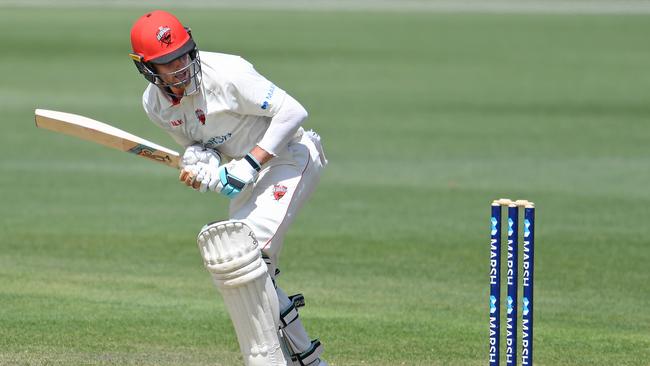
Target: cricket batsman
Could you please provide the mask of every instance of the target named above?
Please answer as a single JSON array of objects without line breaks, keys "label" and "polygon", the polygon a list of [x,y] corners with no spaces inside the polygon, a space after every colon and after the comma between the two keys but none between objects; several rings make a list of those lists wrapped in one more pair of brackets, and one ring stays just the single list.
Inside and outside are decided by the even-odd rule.
[{"label": "cricket batsman", "polygon": [[206,267],[223,298],[234,326],[245,364],[260,366],[289,365],[328,365],[321,358],[323,348],[320,342],[309,338],[298,315],[297,308],[305,304],[302,295],[289,296],[277,285],[278,263],[285,235],[299,210],[312,193],[327,162],[318,135],[301,127],[308,115],[303,106],[285,91],[258,73],[249,62],[235,55],[199,51],[190,31],[174,15],[157,9],[144,15],[134,23],[131,32],[132,58],[139,72],[149,83],[143,95],[143,107],[150,120],[171,135],[185,150],[181,160],[180,182],[199,192],[215,192],[230,200],[229,220],[205,225],[198,236],[197,242]]}]

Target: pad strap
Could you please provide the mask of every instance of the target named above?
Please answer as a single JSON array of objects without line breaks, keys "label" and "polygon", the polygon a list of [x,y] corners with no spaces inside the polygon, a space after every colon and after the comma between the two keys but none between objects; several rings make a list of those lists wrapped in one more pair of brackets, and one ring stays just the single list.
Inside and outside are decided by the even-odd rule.
[{"label": "pad strap", "polygon": [[294,303],[292,302],[287,309],[283,310],[280,315],[280,321],[281,323],[280,328],[284,328],[293,322],[299,317],[298,312]]},{"label": "pad strap", "polygon": [[292,355],[292,361],[297,362],[301,366],[309,366],[316,363],[317,361],[320,363],[319,357],[322,353],[324,349],[321,343],[317,338],[311,341],[311,347],[306,351],[300,354],[296,355]]},{"label": "pad strap", "polygon": [[[269,256],[263,253],[262,251],[262,258],[266,264],[269,269],[272,265],[272,262]],[[274,275],[273,277],[278,277],[281,272],[279,268],[275,268]],[[275,285],[275,281],[274,279],[274,283]]]},{"label": "pad strap", "polygon": [[281,326],[279,327],[283,328],[287,326],[296,320],[299,316],[297,309],[305,305],[305,300],[303,294],[297,294],[287,297],[291,300],[291,304],[285,309],[281,312],[280,316]]},{"label": "pad strap", "polygon": [[288,297],[292,302],[295,307],[295,308],[299,308],[305,306],[305,299],[303,295],[299,293]]}]

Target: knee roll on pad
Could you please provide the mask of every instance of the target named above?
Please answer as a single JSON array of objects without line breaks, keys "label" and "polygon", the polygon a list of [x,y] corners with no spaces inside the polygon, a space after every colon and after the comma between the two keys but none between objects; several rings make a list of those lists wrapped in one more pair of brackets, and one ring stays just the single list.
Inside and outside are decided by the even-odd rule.
[{"label": "knee roll on pad", "polygon": [[267,268],[262,258],[257,241],[251,229],[244,222],[234,221],[223,221],[204,226],[199,234],[197,242],[207,270],[214,275],[219,287],[235,287],[250,282],[259,277],[263,277],[266,273]]},{"label": "knee roll on pad", "polygon": [[197,238],[197,243],[207,270],[211,273],[214,282],[223,298],[233,323],[246,365],[257,366],[286,365],[286,359],[281,347],[277,331],[279,323],[279,305],[276,292],[264,262],[253,232],[245,223],[238,221],[226,221],[209,224],[203,227]]}]

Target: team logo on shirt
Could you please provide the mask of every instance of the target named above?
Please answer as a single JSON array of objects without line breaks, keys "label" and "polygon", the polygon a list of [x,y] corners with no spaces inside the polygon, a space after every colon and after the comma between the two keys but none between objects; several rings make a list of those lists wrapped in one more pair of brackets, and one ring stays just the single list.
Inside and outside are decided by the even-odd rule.
[{"label": "team logo on shirt", "polygon": [[273,195],[275,200],[279,200],[283,197],[284,197],[288,189],[286,186],[278,184],[275,184],[273,188]]},{"label": "team logo on shirt", "polygon": [[172,42],[171,28],[170,28],[166,26],[160,26],[158,29],[156,36],[157,40],[163,45],[170,46]]},{"label": "team logo on shirt", "polygon": [[196,109],[195,112],[197,118],[203,126],[204,124],[205,126],[206,116],[205,118],[205,113],[200,109]]}]

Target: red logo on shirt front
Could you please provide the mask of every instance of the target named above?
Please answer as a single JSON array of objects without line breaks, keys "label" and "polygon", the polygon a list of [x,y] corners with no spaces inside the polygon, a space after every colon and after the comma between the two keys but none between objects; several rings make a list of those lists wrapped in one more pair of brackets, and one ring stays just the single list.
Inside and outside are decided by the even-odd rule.
[{"label": "red logo on shirt front", "polygon": [[280,200],[286,193],[288,188],[286,186],[282,185],[276,184],[273,189],[273,195],[275,200]]},{"label": "red logo on shirt front", "polygon": [[175,127],[179,126],[183,124],[183,120],[179,119],[175,120],[170,121],[171,126]]},{"label": "red logo on shirt front", "polygon": [[204,113],[201,109],[197,109],[195,112],[196,116],[202,125],[205,125],[206,118]]}]

